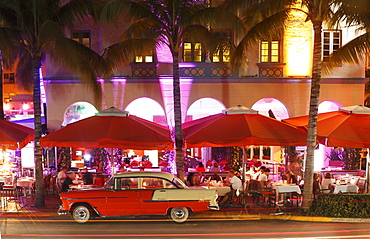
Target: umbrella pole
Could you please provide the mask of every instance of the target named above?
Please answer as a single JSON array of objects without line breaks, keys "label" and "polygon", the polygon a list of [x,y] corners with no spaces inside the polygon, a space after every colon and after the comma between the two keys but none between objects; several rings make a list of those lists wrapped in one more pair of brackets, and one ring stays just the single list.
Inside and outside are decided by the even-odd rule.
[{"label": "umbrella pole", "polygon": [[113,177],[115,173],[114,170],[114,161],[113,148],[111,148],[111,161],[110,159],[111,163],[111,173],[112,177]]},{"label": "umbrella pole", "polygon": [[246,153],[245,146],[242,146],[242,150],[243,154],[242,159],[242,181],[244,187],[245,179],[246,170],[245,165],[245,161]]},{"label": "umbrella pole", "polygon": [[367,147],[366,163],[366,177],[365,192],[366,194],[369,191],[368,188],[370,176],[369,173],[370,173],[369,171],[370,155],[370,149],[368,148]]}]

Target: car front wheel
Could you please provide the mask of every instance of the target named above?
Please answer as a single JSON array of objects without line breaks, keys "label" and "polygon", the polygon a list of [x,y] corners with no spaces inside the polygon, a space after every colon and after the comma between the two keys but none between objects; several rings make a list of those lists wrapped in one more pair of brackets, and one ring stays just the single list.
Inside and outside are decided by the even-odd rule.
[{"label": "car front wheel", "polygon": [[83,205],[79,205],[75,207],[72,212],[72,217],[76,222],[81,223],[86,223],[91,217],[91,212],[88,206]]},{"label": "car front wheel", "polygon": [[169,215],[172,220],[177,223],[182,223],[186,221],[189,217],[189,210],[185,207],[175,207],[170,209]]}]

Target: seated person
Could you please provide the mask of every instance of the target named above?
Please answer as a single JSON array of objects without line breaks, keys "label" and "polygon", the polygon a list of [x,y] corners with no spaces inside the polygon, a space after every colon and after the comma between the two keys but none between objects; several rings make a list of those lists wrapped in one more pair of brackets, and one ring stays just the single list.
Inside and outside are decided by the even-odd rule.
[{"label": "seated person", "polygon": [[199,186],[200,184],[200,180],[198,175],[199,174],[195,173],[192,172],[188,174],[186,182],[185,182],[187,186]]},{"label": "seated person", "polygon": [[229,186],[231,187],[231,191],[227,194],[224,197],[220,202],[219,204],[221,205],[227,201],[227,200],[233,196],[236,190],[241,190],[243,189],[242,185],[242,181],[237,177],[235,172],[234,170],[230,170],[228,174],[228,177],[225,182],[224,185]]},{"label": "seated person", "polygon": [[61,192],[67,192],[69,189],[69,185],[73,184],[73,182],[75,179],[76,178],[75,174],[76,173],[71,172],[67,173],[67,176],[62,184]]},{"label": "seated person", "polygon": [[222,182],[223,180],[221,176],[217,174],[213,174],[215,175],[212,175],[210,179],[211,181],[214,180],[217,182]]},{"label": "seated person", "polygon": [[261,186],[262,189],[267,188],[271,188],[271,180],[268,179],[268,177],[270,174],[270,169],[266,168],[263,173],[259,175],[258,180],[260,182]]},{"label": "seated person", "polygon": [[321,183],[322,192],[325,193],[330,193],[333,188],[333,185],[332,185],[335,181],[335,180],[329,172],[327,172],[324,177]]},{"label": "seated person", "polygon": [[93,176],[90,172],[86,171],[88,172],[83,173],[82,180],[83,178],[84,184],[93,184]]}]

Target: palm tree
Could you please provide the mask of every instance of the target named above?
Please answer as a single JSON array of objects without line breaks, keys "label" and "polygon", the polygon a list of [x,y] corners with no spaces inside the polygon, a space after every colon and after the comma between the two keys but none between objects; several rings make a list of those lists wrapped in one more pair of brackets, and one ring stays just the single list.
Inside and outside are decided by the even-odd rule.
[{"label": "palm tree", "polygon": [[[355,21],[356,17],[349,18],[348,12],[342,10],[350,1],[343,0],[302,0],[300,11],[303,11],[306,15],[308,20],[312,22],[314,33],[314,45],[313,49],[312,72],[311,89],[308,128],[307,145],[307,155],[305,165],[305,172],[304,176],[305,180],[305,184],[303,196],[303,207],[309,207],[312,202],[313,177],[314,161],[314,154],[316,143],[317,122],[318,108],[320,93],[320,85],[323,66],[322,61],[322,42],[321,37],[323,24],[326,23],[330,25],[335,25],[347,19],[350,21]],[[360,1],[351,1],[351,6],[359,7],[361,3],[367,2],[359,0]],[[329,70],[336,66],[334,63],[325,63],[325,67]],[[345,60],[344,55],[338,54],[336,58],[339,62],[339,59]],[[351,51],[357,51],[357,50],[354,45]],[[353,57],[351,62],[354,62]]]},{"label": "palm tree", "polygon": [[44,196],[42,185],[43,170],[42,163],[42,153],[40,145],[41,130],[40,77],[39,70],[46,54],[50,55],[51,59],[58,63],[62,64],[67,68],[76,73],[86,82],[92,83],[95,91],[98,92],[98,86],[95,79],[95,73],[102,69],[99,55],[87,47],[66,37],[63,32],[68,27],[72,27],[75,20],[82,20],[87,16],[95,16],[94,6],[94,2],[89,0],[72,0],[63,5],[61,0],[32,0],[27,1],[19,0],[0,0],[0,48],[4,61],[5,65],[11,65],[17,62],[16,67],[16,77],[18,85],[29,90],[33,86],[33,90],[35,137],[35,154],[36,198],[35,207],[41,207],[45,205]]},{"label": "palm tree", "polygon": [[103,10],[102,15],[102,20],[108,22],[116,19],[121,16],[130,17],[132,22],[123,33],[120,39],[120,42],[107,48],[104,56],[107,60],[107,64],[113,69],[130,62],[134,59],[135,55],[142,55],[142,53],[155,52],[156,46],[164,44],[168,47],[172,55],[173,63],[173,83],[175,134],[175,143],[177,175],[184,180],[184,164],[181,107],[180,83],[179,64],[179,55],[182,45],[186,41],[197,42],[201,42],[203,47],[207,47],[211,50],[216,49],[217,38],[211,33],[207,25],[199,23],[211,23],[210,19],[214,19],[215,15],[221,19],[222,13],[218,12],[216,8],[208,8],[206,1],[192,0],[156,0],[146,1],[142,0],[134,1],[126,0],[128,1],[115,0],[107,4]]},{"label": "palm tree", "polygon": [[[239,9],[240,14],[247,13],[248,15],[251,11],[247,12],[243,10],[254,5],[257,7],[253,14],[260,14],[266,12],[266,7],[270,12],[271,16],[281,20],[285,19],[283,14],[280,18],[279,15],[288,11],[299,11],[305,13],[307,20],[312,23],[314,34],[314,41],[312,65],[312,75],[309,114],[307,145],[307,155],[305,163],[305,181],[303,206],[307,207],[311,204],[313,179],[314,159],[314,154],[316,143],[317,119],[319,98],[320,94],[320,86],[322,70],[322,57],[321,52],[322,47],[321,36],[323,23],[327,23],[333,25],[339,21],[346,19],[348,12],[340,11],[350,1],[340,0],[252,0],[234,0],[227,3],[235,9]],[[234,62],[240,62],[243,56],[243,50],[250,45],[248,40],[243,39],[240,43],[235,55]],[[358,53],[360,47],[363,52],[369,46],[368,43],[357,47],[355,42],[352,51],[352,57]],[[351,3],[354,8],[360,6],[356,3],[362,2],[362,7],[370,8],[368,2],[359,0]],[[271,17],[265,19],[261,18],[259,25],[265,24]],[[262,38],[256,33],[251,40],[252,42],[254,37],[256,41]],[[345,56],[337,54],[335,59],[339,61]],[[356,15],[354,12],[351,22],[355,24]],[[329,70],[336,64],[327,64]],[[259,30],[268,34],[265,28]],[[334,9],[338,10],[334,16]],[[249,31],[245,38],[249,38]],[[363,19],[369,15],[364,14]],[[238,63],[234,65],[238,66]]]}]

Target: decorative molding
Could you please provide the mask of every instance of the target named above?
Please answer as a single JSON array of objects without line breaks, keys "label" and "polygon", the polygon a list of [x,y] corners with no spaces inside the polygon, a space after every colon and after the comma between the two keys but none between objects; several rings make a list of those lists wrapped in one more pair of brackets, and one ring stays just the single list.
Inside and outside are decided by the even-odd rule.
[{"label": "decorative molding", "polygon": [[259,69],[259,76],[262,77],[282,77],[284,76],[284,72],[283,70],[286,63],[257,63],[257,65]]}]

